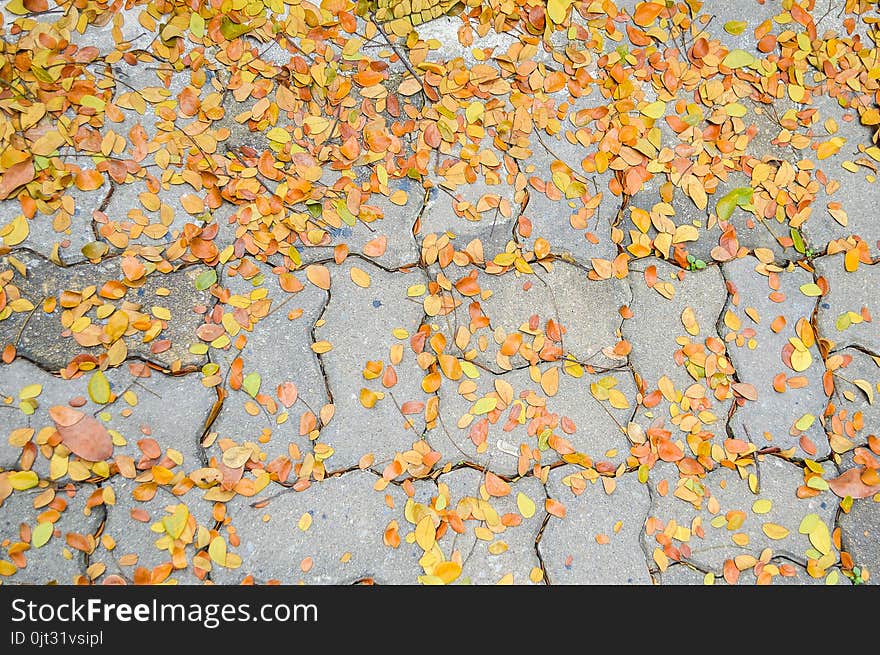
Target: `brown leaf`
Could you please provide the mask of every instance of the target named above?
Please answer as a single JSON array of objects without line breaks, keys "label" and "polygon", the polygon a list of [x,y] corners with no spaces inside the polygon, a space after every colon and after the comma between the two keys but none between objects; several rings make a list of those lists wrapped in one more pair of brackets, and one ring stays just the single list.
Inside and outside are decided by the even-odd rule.
[{"label": "brown leaf", "polygon": [[12,165],[0,178],[0,200],[5,199],[11,195],[15,190],[33,180],[35,176],[35,170],[31,159],[26,160]]},{"label": "brown leaf", "polygon": [[874,486],[866,485],[861,478],[862,468],[854,468],[845,472],[838,477],[832,480],[828,480],[828,485],[835,494],[842,498],[846,496],[850,496],[855,499],[859,499],[869,497],[880,492],[880,485]]},{"label": "brown leaf", "polygon": [[66,426],[56,423],[56,427],[61,437],[62,443],[76,455],[86,460],[95,462],[106,460],[112,456],[113,444],[107,429],[93,417],[84,414],[81,419],[72,425]]},{"label": "brown leaf", "polygon": [[226,465],[221,461],[216,467],[220,472],[222,476],[222,487],[225,489],[230,489],[243,478],[244,465],[233,468]]},{"label": "brown leaf", "polygon": [[210,342],[218,338],[226,332],[222,325],[214,324],[207,324],[207,323],[199,326],[196,331],[197,336],[203,341]]},{"label": "brown leaf", "polygon": [[56,423],[56,427],[68,427],[75,424],[85,417],[84,413],[63,405],[58,405],[49,408],[48,412],[53,421]]},{"label": "brown leaf", "polygon": [[757,401],[757,392],[754,386],[748,383],[733,383],[731,386],[736,393],[746,399],[752,401]]}]

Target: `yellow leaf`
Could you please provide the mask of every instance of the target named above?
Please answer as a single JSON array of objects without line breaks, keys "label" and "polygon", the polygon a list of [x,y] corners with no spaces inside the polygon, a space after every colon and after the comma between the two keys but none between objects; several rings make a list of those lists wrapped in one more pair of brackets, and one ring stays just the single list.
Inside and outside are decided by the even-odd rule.
[{"label": "yellow leaf", "polygon": [[172,318],[170,311],[166,308],[161,306],[152,306],[151,310],[153,315],[158,319],[168,321],[170,321]]},{"label": "yellow leaf", "polygon": [[[696,228],[691,225],[681,225],[676,228],[673,238],[673,243],[676,244],[689,241],[695,241],[699,239],[699,234]],[[702,207],[705,208],[705,202]]]},{"label": "yellow leaf", "polygon": [[549,0],[547,4],[547,14],[551,21],[556,24],[560,24],[564,22],[569,6],[572,4],[573,0]]},{"label": "yellow leaf", "polygon": [[233,446],[224,451],[222,457],[222,461],[225,466],[234,469],[241,467],[247,462],[251,455],[251,449],[243,446]]},{"label": "yellow leaf", "polygon": [[536,506],[529,496],[519,492],[516,497],[516,501],[519,512],[524,518],[528,519],[535,515]]},{"label": "yellow leaf", "polygon": [[372,279],[368,273],[357,267],[352,267],[350,270],[350,275],[353,282],[358,286],[362,288],[369,288]]},{"label": "yellow leaf", "polygon": [[415,530],[416,542],[423,550],[427,552],[434,546],[436,533],[434,525],[431,516],[426,514],[418,523]]},{"label": "yellow leaf", "polygon": [[797,372],[805,371],[812,363],[812,356],[808,350],[801,350],[796,348],[791,355],[791,360],[792,368]]},{"label": "yellow leaf", "polygon": [[795,424],[795,426],[798,430],[803,431],[807,430],[813,424],[815,420],[815,415],[807,413],[802,416]]},{"label": "yellow leaf", "polygon": [[700,330],[694,310],[690,307],[686,307],[683,311],[681,317],[682,323],[689,334],[696,337],[699,334]]},{"label": "yellow leaf", "polygon": [[474,101],[469,104],[465,112],[466,118],[469,123],[474,123],[483,117],[485,110],[484,104]]},{"label": "yellow leaf", "polygon": [[867,397],[870,405],[874,404],[873,403],[874,397],[873,389],[871,383],[865,380],[861,379],[854,379],[853,384],[863,391]]},{"label": "yellow leaf", "polygon": [[362,406],[369,409],[373,408],[376,404],[378,400],[378,395],[374,392],[366,388],[361,388],[359,395],[359,399]]},{"label": "yellow leaf", "polygon": [[32,471],[18,471],[10,474],[7,479],[14,490],[23,491],[37,486],[38,482],[38,477],[36,473]]},{"label": "yellow leaf", "polygon": [[540,380],[540,384],[543,391],[549,396],[553,396],[557,393],[559,384],[559,367],[553,367],[543,373]]},{"label": "yellow leaf", "polygon": [[24,215],[19,215],[7,225],[0,229],[0,233],[6,246],[14,246],[19,244],[25,240],[29,234],[29,226],[28,221]]},{"label": "yellow leaf", "polygon": [[220,536],[216,536],[210,542],[208,550],[209,555],[212,560],[219,565],[224,566],[226,565],[227,551],[227,546],[225,540]]},{"label": "yellow leaf", "polygon": [[789,534],[789,530],[780,525],[772,523],[763,523],[762,528],[765,535],[771,539],[778,540],[786,538]]},{"label": "yellow leaf", "polygon": [[828,141],[820,144],[816,150],[818,160],[823,160],[837,153],[844,144],[846,140],[841,137],[834,137]]},{"label": "yellow leaf", "polygon": [[772,507],[772,501],[765,499],[759,499],[754,502],[752,506],[752,511],[757,514],[765,514],[769,512]]},{"label": "yellow leaf", "polygon": [[747,112],[747,107],[739,103],[728,103],[725,107],[728,116],[735,117],[743,117]]},{"label": "yellow leaf", "polygon": [[787,88],[790,99],[794,102],[798,103],[802,102],[805,96],[805,87],[798,85],[790,84]]},{"label": "yellow leaf", "polygon": [[809,534],[821,523],[821,519],[816,513],[805,515],[800,524],[798,531],[802,534]]},{"label": "yellow leaf", "polygon": [[104,404],[109,403],[112,395],[109,382],[103,372],[99,370],[92,375],[88,384],[88,392],[91,399],[98,404]]},{"label": "yellow leaf", "polygon": [[286,144],[291,140],[291,134],[284,129],[279,127],[275,127],[266,133],[266,138],[277,143]]},{"label": "yellow leaf", "polygon": [[444,561],[446,562],[441,562],[434,567],[433,575],[440,579],[445,584],[449,584],[458,578],[461,573],[461,565],[456,562],[450,561]]},{"label": "yellow leaf", "polygon": [[809,538],[812,545],[820,552],[824,555],[831,552],[831,539],[829,531],[826,525],[820,521],[809,534]]},{"label": "yellow leaf", "polygon": [[610,389],[608,392],[610,405],[617,409],[627,409],[629,405],[627,398],[623,393],[616,389]]},{"label": "yellow leaf", "polygon": [[189,516],[189,512],[186,505],[182,504],[178,504],[171,515],[163,517],[162,524],[166,532],[172,539],[176,539],[180,537],[184,530],[188,521]]},{"label": "yellow leaf", "polygon": [[298,522],[298,527],[301,531],[305,532],[309,529],[313,521],[312,516],[309,512],[305,512],[300,518]]},{"label": "yellow leaf", "polygon": [[35,398],[41,394],[42,390],[42,385],[37,383],[25,386],[19,393],[19,398],[23,400]]},{"label": "yellow leaf", "polygon": [[666,103],[662,101],[658,100],[647,105],[641,109],[641,113],[655,120],[660,118],[664,113],[666,109]]},{"label": "yellow leaf", "polygon": [[405,206],[408,200],[408,195],[405,191],[401,190],[397,190],[389,196],[389,200],[394,204],[400,206]]},{"label": "yellow leaf", "polygon": [[721,63],[728,68],[735,69],[745,67],[754,64],[756,60],[754,56],[744,50],[738,49],[734,49],[725,56]]}]

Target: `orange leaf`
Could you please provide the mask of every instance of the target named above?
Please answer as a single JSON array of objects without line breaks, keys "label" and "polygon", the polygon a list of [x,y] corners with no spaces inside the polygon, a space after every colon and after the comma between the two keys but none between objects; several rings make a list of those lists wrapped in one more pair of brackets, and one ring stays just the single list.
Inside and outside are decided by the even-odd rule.
[{"label": "orange leaf", "polygon": [[564,518],[566,514],[566,509],[564,505],[557,500],[548,498],[545,502],[545,508],[548,513],[559,518]]},{"label": "orange leaf", "polygon": [[146,269],[143,263],[135,257],[127,255],[122,258],[121,268],[124,274],[127,279],[133,281],[139,280],[146,275]]},{"label": "orange leaf", "polygon": [[652,2],[644,2],[637,6],[633,15],[633,21],[641,27],[648,27],[656,20],[662,10],[664,9],[664,5]]},{"label": "orange leaf", "polygon": [[57,426],[64,427],[68,427],[75,424],[85,417],[84,413],[63,405],[58,405],[49,408],[48,413]]},{"label": "orange leaf", "polygon": [[75,178],[75,184],[80,191],[88,191],[98,189],[104,182],[104,176],[96,170],[90,169],[79,172]]},{"label": "orange leaf", "polygon": [[378,257],[384,254],[387,248],[387,236],[380,236],[366,243],[363,248],[364,255],[371,257]]},{"label": "orange leaf", "polygon": [[303,285],[293,273],[286,272],[279,275],[279,284],[284,291],[291,293],[296,293],[303,289]]},{"label": "orange leaf", "polygon": [[724,562],[723,569],[723,576],[726,582],[730,585],[735,585],[739,578],[740,572],[733,560],[729,559]]},{"label": "orange leaf", "polygon": [[306,278],[314,285],[325,290],[329,290],[331,281],[329,269],[325,266],[315,264],[317,265],[311,265],[306,268]]},{"label": "orange leaf", "polygon": [[91,548],[88,539],[83,535],[76,533],[68,533],[66,536],[66,543],[72,548],[84,552],[90,552]]},{"label": "orange leaf", "polygon": [[457,282],[455,284],[456,289],[464,296],[473,296],[480,293],[480,288],[475,276],[468,275]]},{"label": "orange leaf", "polygon": [[491,496],[500,497],[509,495],[510,491],[510,487],[508,483],[490,471],[487,470],[485,482],[486,491]]},{"label": "orange leaf", "polygon": [[672,462],[680,460],[684,455],[681,449],[675,444],[670,441],[665,440],[658,443],[658,452],[659,456],[663,461]]},{"label": "orange leaf", "polygon": [[289,381],[287,381],[278,386],[277,390],[277,394],[280,402],[287,408],[291,407],[296,402],[298,395],[298,390],[295,384]]}]

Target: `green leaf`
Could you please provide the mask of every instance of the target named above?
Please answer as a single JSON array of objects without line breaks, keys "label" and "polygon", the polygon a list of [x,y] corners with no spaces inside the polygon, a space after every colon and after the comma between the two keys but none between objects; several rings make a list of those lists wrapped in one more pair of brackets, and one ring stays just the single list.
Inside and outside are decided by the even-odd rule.
[{"label": "green leaf", "polygon": [[93,402],[100,404],[105,404],[109,402],[111,397],[111,391],[109,382],[103,372],[98,369],[92,376],[88,384],[88,393]]},{"label": "green leaf", "polygon": [[242,384],[242,389],[248,393],[251,397],[255,397],[259,392],[261,384],[261,377],[259,373],[253,372],[244,377]]},{"label": "green leaf", "polygon": [[82,254],[88,259],[93,260],[97,260],[104,256],[109,250],[109,246],[103,242],[93,241],[85,244],[81,249]]},{"label": "green leaf", "polygon": [[94,109],[97,111],[102,111],[105,109],[106,103],[105,101],[95,96],[91,95],[85,95],[81,97],[80,101],[80,105]]},{"label": "green leaf", "polygon": [[474,415],[479,415],[486,414],[494,410],[497,404],[497,398],[485,396],[479,399],[473,406],[470,413]]},{"label": "green leaf", "polygon": [[201,38],[205,36],[205,20],[199,14],[195,12],[191,14],[189,28],[191,33],[198,38]]},{"label": "green leaf", "polygon": [[217,282],[217,275],[215,269],[206,269],[196,277],[194,284],[196,289],[200,291],[208,289]]},{"label": "green leaf", "polygon": [[220,30],[222,36],[228,40],[232,40],[244,34],[252,29],[248,24],[239,24],[232,21],[228,17],[224,16],[221,23]]},{"label": "green leaf", "polygon": [[802,254],[806,254],[806,247],[802,237],[799,231],[795,228],[791,228],[790,233],[794,246],[795,250]]},{"label": "green leaf", "polygon": [[41,522],[33,529],[31,539],[31,546],[34,548],[40,548],[48,542],[52,536],[54,531],[54,525],[50,522]]},{"label": "green leaf", "polygon": [[727,221],[732,216],[733,212],[736,207],[742,207],[751,203],[753,196],[753,189],[750,187],[740,187],[734,189],[729,192],[718,201],[716,205],[716,212],[720,220]]},{"label": "green leaf", "polygon": [[739,35],[743,33],[748,26],[747,22],[741,21],[729,21],[724,24],[724,30],[732,35]]},{"label": "green leaf", "polygon": [[344,200],[338,200],[335,204],[336,210],[343,222],[350,226],[355,226],[357,218],[350,212]]},{"label": "green leaf", "polygon": [[301,256],[298,250],[294,246],[290,246],[288,253],[288,255],[296,267],[300,267],[302,264]]}]

